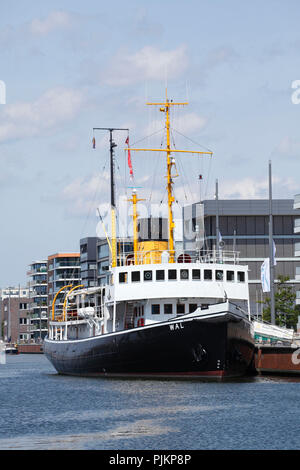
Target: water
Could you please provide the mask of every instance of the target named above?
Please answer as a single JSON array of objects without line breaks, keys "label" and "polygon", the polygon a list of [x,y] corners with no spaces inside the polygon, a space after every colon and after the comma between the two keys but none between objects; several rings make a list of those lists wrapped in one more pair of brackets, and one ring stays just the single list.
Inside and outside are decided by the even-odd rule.
[{"label": "water", "polygon": [[246,449],[300,449],[300,378],[247,378],[229,382],[158,380],[129,380],[94,378],[60,377],[43,355],[7,356],[6,365],[0,365],[0,449],[78,449],[141,450]]}]

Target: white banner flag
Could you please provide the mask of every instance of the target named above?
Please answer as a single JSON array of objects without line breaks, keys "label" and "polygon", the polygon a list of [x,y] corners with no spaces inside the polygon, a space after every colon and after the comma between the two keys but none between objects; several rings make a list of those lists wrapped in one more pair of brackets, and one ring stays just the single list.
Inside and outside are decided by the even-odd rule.
[{"label": "white banner flag", "polygon": [[269,258],[266,258],[261,266],[261,278],[262,288],[263,292],[270,292],[270,265]]}]

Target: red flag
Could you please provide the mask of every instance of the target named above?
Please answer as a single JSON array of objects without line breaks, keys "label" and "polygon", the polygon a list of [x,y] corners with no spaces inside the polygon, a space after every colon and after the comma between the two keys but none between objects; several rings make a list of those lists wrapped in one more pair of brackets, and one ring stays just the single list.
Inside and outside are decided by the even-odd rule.
[{"label": "red flag", "polygon": [[133,171],[131,159],[131,155],[129,147],[129,136],[128,136],[125,142],[128,146],[128,164],[130,171],[130,177],[133,178]]}]

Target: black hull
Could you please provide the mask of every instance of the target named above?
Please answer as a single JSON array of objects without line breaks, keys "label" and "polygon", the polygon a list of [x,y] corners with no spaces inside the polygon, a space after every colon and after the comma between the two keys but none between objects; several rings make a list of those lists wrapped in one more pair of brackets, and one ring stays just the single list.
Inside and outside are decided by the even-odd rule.
[{"label": "black hull", "polygon": [[153,377],[157,376],[174,377],[237,377],[245,375],[252,361],[254,352],[254,345],[250,330],[250,323],[245,319],[228,314],[224,314],[213,319],[202,319],[198,318],[168,322],[80,340],[54,341],[45,338],[44,347],[44,352],[59,374],[86,376],[126,376]]}]

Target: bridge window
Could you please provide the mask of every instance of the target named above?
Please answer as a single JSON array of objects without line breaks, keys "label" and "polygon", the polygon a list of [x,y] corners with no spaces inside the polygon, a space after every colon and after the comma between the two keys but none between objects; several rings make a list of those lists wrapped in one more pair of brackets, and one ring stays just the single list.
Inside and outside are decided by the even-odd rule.
[{"label": "bridge window", "polygon": [[176,280],[177,278],[177,273],[176,269],[169,269],[168,272],[168,279],[171,280]]},{"label": "bridge window", "polygon": [[163,270],[157,270],[156,273],[156,280],[164,280],[165,278],[165,271]]},{"label": "bridge window", "polygon": [[223,270],[216,270],[215,275],[217,281],[223,281]]},{"label": "bridge window", "polygon": [[173,312],[173,305],[171,304],[164,304],[164,314],[172,314]]},{"label": "bridge window", "polygon": [[238,281],[239,282],[245,282],[245,273],[243,272],[238,271],[237,275]]},{"label": "bridge window", "polygon": [[204,270],[204,280],[212,280],[212,270]]},{"label": "bridge window", "polygon": [[140,271],[133,271],[131,274],[131,281],[134,282],[139,282],[140,280]]},{"label": "bridge window", "polygon": [[159,316],[160,312],[160,304],[152,304],[152,315],[156,315],[158,314]]},{"label": "bridge window", "polygon": [[195,280],[200,280],[201,276],[200,278],[200,269],[193,269],[192,272],[192,279]]},{"label": "bridge window", "polygon": [[234,282],[234,271],[227,271],[226,274],[226,280],[230,282]]},{"label": "bridge window", "polygon": [[189,304],[189,313],[193,313],[197,308],[198,307],[197,304]]},{"label": "bridge window", "polygon": [[180,272],[180,279],[183,280],[188,280],[189,278],[189,271],[186,269],[181,269]]},{"label": "bridge window", "polygon": [[119,275],[119,283],[127,283],[127,279],[128,273],[126,272],[120,272]]},{"label": "bridge window", "polygon": [[177,304],[177,314],[184,314],[185,312],[185,304]]},{"label": "bridge window", "polygon": [[144,271],[144,281],[152,281],[152,271],[148,270],[146,271]]}]

